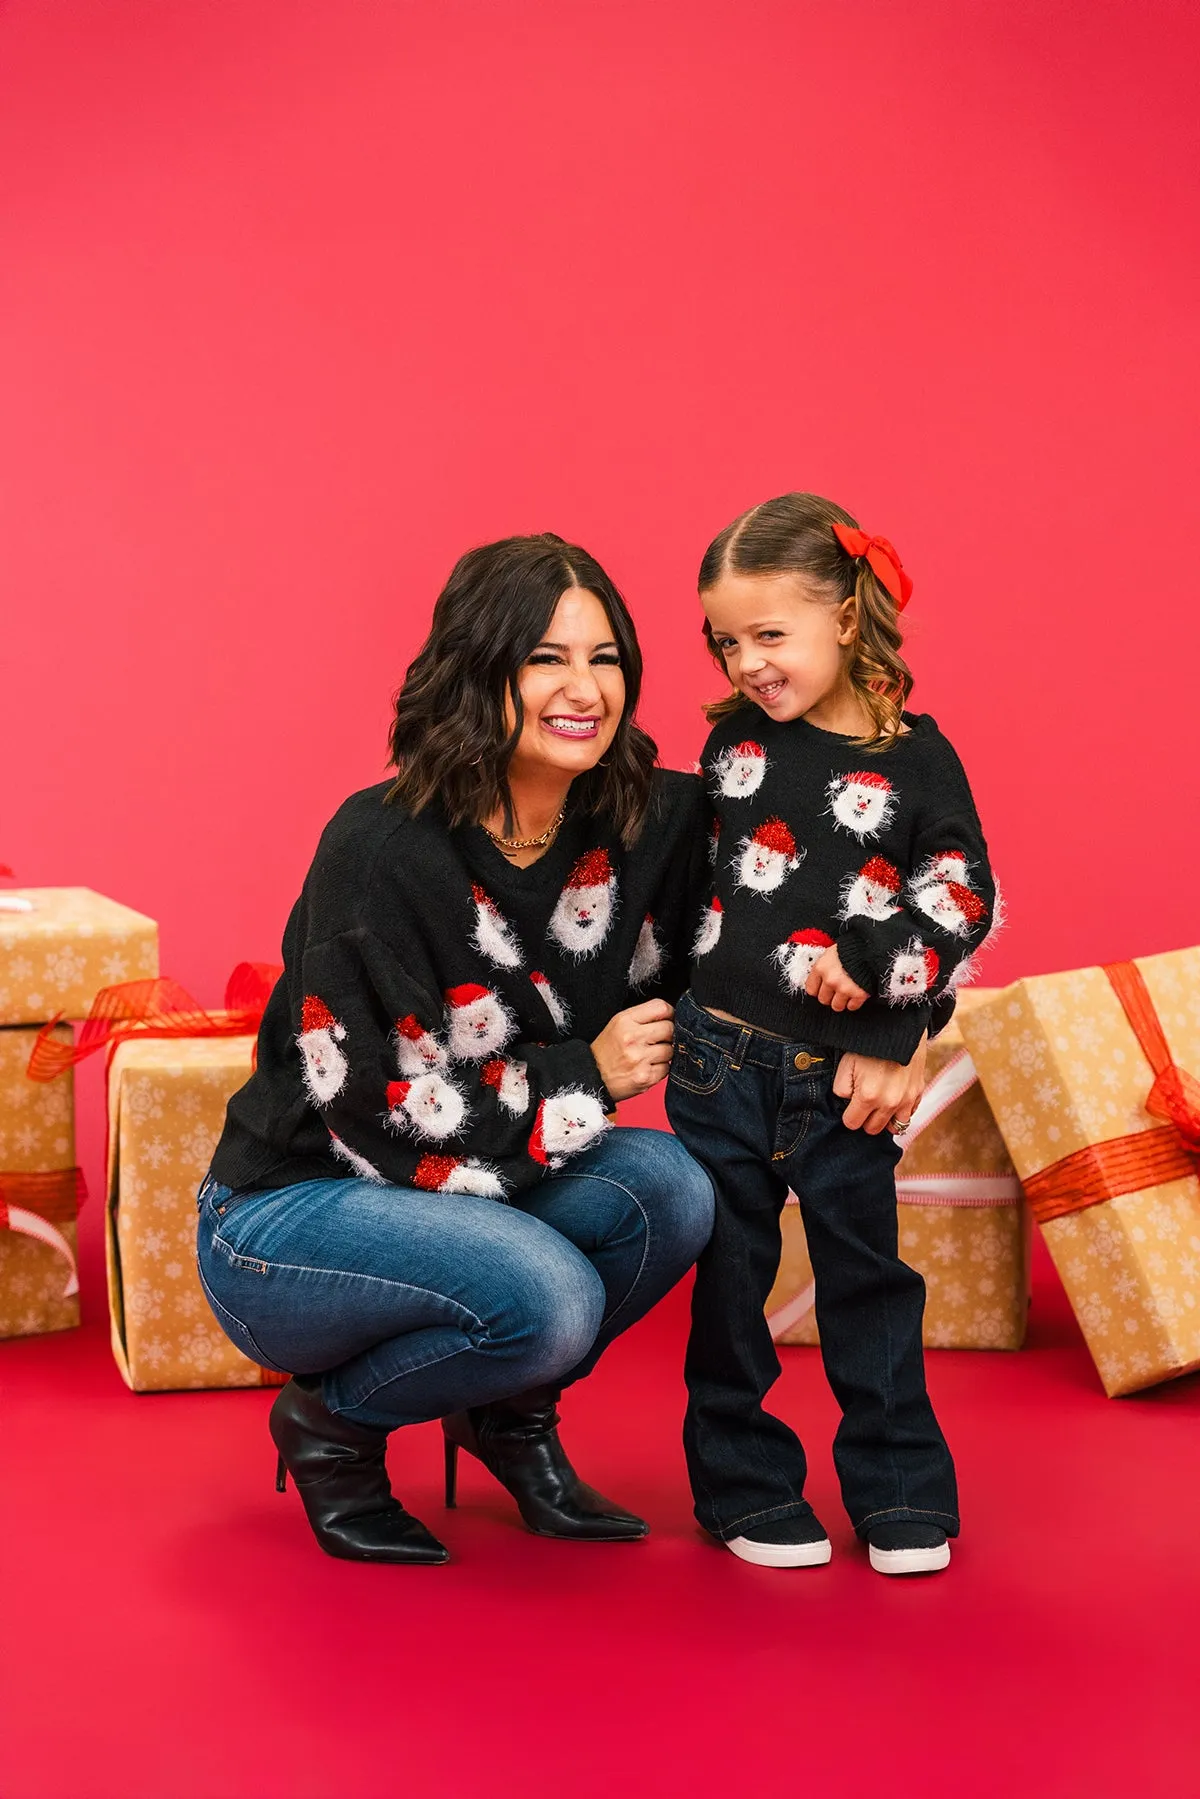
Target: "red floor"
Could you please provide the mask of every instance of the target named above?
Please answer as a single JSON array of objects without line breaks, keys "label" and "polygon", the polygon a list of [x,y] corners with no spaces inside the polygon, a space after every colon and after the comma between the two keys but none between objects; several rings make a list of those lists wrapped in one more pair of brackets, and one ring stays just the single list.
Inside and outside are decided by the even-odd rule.
[{"label": "red floor", "polygon": [[683,1295],[626,1338],[567,1410],[567,1441],[584,1470],[653,1521],[648,1544],[581,1547],[544,1542],[521,1531],[508,1498],[476,1467],[466,1473],[462,1510],[447,1517],[437,1498],[438,1444],[429,1426],[403,1434],[392,1457],[397,1490],[452,1546],[450,1567],[404,1571],[337,1564],[314,1549],[295,1496],[276,1497],[265,1423],[269,1394],[132,1397],[118,1380],[98,1316],[97,1213],[92,1212],[86,1269],[93,1316],[80,1333],[0,1345],[2,1427],[0,1796],[14,1799],[511,1799],[748,1795],[827,1799],[1160,1799],[1198,1795],[1200,1383],[1193,1379],[1119,1402],[1104,1399],[1052,1271],[1039,1253],[1032,1347],[1021,1355],[934,1353],[930,1385],[959,1461],[966,1527],[945,1577],[893,1584],[870,1572],[839,1511],[827,1447],[834,1420],[815,1351],[788,1350],[778,1401],[813,1445],[811,1495],[836,1544],[829,1569],[786,1574],[750,1569],[700,1538],[691,1522],[679,1444]]}]

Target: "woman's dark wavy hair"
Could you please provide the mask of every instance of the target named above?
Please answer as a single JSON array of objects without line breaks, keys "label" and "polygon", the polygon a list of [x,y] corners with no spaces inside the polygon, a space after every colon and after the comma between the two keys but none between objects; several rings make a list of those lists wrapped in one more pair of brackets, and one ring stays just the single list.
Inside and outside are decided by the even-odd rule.
[{"label": "woman's dark wavy hair", "polygon": [[[609,818],[627,846],[637,839],[646,813],[658,747],[634,720],[642,682],[642,658],[632,619],[616,586],[589,553],[551,533],[509,538],[470,550],[459,559],[435,605],[430,633],[394,699],[395,715],[390,735],[391,760],[399,773],[387,797],[417,813],[439,800],[451,824],[476,823],[502,808],[505,833],[513,830],[513,807],[506,773],[525,724],[518,677],[532,650],[546,638],[556,606],[566,589],[581,588],[594,593],[606,610],[625,678],[625,708],[604,762],[572,782],[572,803]],[[505,697],[510,697],[516,719],[510,732],[505,721]]]}]

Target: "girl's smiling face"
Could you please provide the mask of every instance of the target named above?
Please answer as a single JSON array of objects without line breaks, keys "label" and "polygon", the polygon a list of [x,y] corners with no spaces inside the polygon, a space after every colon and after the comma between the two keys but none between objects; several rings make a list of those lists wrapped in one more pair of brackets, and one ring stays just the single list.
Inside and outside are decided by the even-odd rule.
[{"label": "girl's smiling face", "polygon": [[702,595],[712,646],[719,652],[732,686],[779,723],[805,716],[825,729],[859,729],[858,707],[846,678],[848,651],[856,636],[855,601],[832,602],[797,574],[751,575],[727,571]]}]

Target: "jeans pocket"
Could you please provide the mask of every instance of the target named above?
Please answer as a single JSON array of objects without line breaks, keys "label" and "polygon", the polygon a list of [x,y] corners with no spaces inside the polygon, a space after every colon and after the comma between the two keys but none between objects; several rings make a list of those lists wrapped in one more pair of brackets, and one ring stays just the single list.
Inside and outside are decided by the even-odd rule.
[{"label": "jeans pocket", "polygon": [[701,1095],[708,1095],[717,1092],[723,1083],[729,1066],[727,1055],[712,1044],[677,1029],[669,1078],[671,1083],[690,1093]]}]

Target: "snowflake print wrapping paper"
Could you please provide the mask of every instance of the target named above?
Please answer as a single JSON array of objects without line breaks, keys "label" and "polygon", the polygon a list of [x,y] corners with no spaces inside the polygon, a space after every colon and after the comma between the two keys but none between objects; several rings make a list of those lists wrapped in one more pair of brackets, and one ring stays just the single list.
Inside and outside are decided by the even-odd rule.
[{"label": "snowflake print wrapping paper", "polygon": [[249,1078],[254,1038],[246,1037],[132,1041],[118,1047],[108,1075],[109,1146],[106,1231],[109,1302],[114,1355],[123,1378],[135,1392],[279,1385],[283,1380],[242,1355],[217,1324],[200,1285],[196,1265],[196,1196],[222,1131],[228,1098]]},{"label": "snowflake print wrapping paper", "polygon": [[0,910],[0,1025],[42,1023],[60,1014],[69,1019],[85,1018],[99,990],[111,985],[159,975],[158,927],[154,920],[86,888],[4,888],[5,894],[29,899],[32,910],[19,912]]},{"label": "snowflake print wrapping paper", "polygon": [[[74,1165],[74,1101],[73,1070],[51,1083],[30,1082],[25,1073],[37,1029],[0,1028],[0,1176],[38,1174],[71,1169]],[[77,1327],[80,1320],[78,1293],[64,1298],[66,1268],[62,1257],[45,1243],[10,1230],[0,1230],[0,1338],[35,1335]],[[77,1252],[76,1223],[56,1214],[51,1221]],[[69,1025],[56,1029],[54,1039],[70,1044],[73,1039]]]},{"label": "snowflake print wrapping paper", "polygon": [[[1162,1125],[1144,1106],[1155,1076],[1103,968],[1095,968],[1025,979],[964,1016],[963,1034],[1021,1179],[1028,1183],[1068,1155]],[[1195,1172],[1041,1221],[1041,1229],[1108,1396],[1131,1393],[1200,1367],[1200,1180]],[[1136,959],[1175,1062],[1200,1079],[1200,948]]]},{"label": "snowflake print wrapping paper", "polygon": [[[927,1290],[922,1339],[927,1348],[1018,1349],[1024,1342],[1028,1312],[1030,1235],[1028,1207],[1020,1202],[994,1205],[900,1204],[898,1210],[900,1258],[923,1275]],[[898,1177],[956,1174],[1012,1176],[1013,1165],[980,1083],[976,1083],[930,1123],[905,1154],[897,1170]],[[820,1339],[811,1305],[790,1323],[785,1310],[811,1287],[812,1277],[799,1206],[790,1199],[782,1218],[783,1245],[779,1272],[765,1311],[779,1319],[777,1343],[813,1345]],[[927,1077],[930,1081],[964,1045],[957,1020],[993,997],[983,989],[960,993],[956,1018],[928,1047]]]}]

